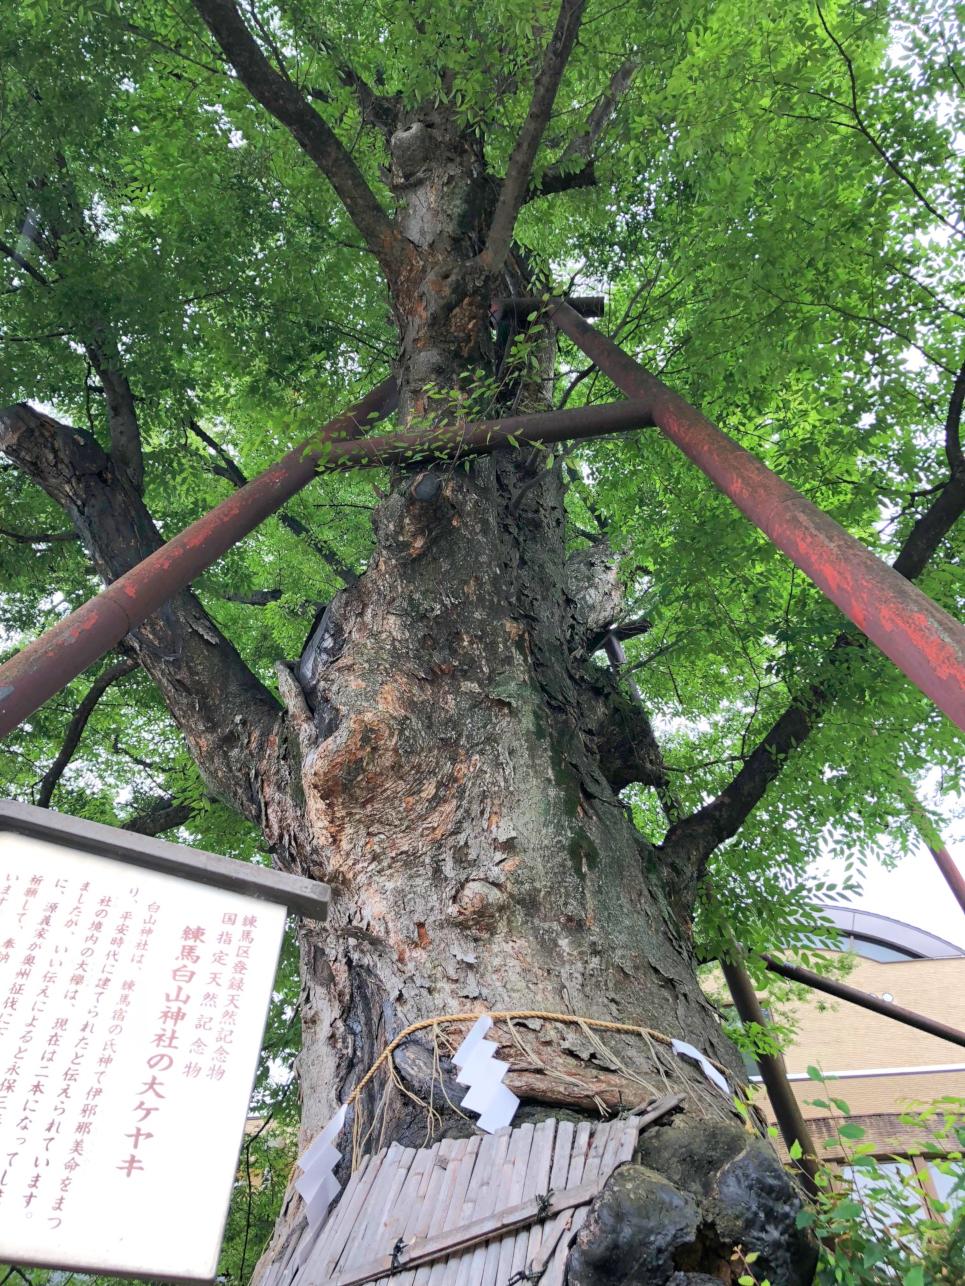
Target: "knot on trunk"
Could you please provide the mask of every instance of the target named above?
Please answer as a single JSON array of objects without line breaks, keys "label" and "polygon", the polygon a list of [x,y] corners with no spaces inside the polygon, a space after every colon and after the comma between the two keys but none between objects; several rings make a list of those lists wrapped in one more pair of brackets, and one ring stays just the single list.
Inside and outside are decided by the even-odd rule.
[{"label": "knot on trunk", "polygon": [[435,154],[437,143],[432,130],[421,121],[415,121],[392,134],[389,145],[393,163],[393,186],[402,187],[417,180],[422,169]]},{"label": "knot on trunk", "polygon": [[596,638],[619,616],[623,600],[623,589],[618,575],[619,556],[603,541],[572,553],[566,561],[566,588],[573,605],[573,623],[571,629],[571,640],[574,650],[585,650],[592,638]]},{"label": "knot on trunk", "polygon": [[429,470],[418,473],[408,485],[394,491],[378,508],[375,519],[379,540],[383,549],[390,549],[398,558],[408,560],[419,558],[442,536],[452,536],[462,523],[454,501],[455,493],[451,479]]}]

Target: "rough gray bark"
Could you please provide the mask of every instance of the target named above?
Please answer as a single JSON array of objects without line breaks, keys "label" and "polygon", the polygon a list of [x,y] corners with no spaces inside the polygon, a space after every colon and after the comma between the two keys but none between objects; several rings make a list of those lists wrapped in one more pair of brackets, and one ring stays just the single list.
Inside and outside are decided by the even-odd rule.
[{"label": "rough gray bark", "polygon": [[[691,910],[614,793],[629,781],[663,784],[663,765],[647,721],[587,653],[605,618],[618,615],[611,560],[596,553],[569,563],[565,555],[562,470],[519,452],[499,452],[486,459],[399,476],[374,517],[376,550],[363,577],[335,597],[294,669],[279,669],[280,687],[297,740],[311,865],[302,872],[330,882],[335,892],[330,923],[302,933],[302,1051],[298,1059],[304,1140],[313,1136],[395,1033],[412,1022],[454,1012],[537,1009],[640,1023],[689,1040],[730,1067],[736,1085],[742,1069],[696,979],[687,926]],[[392,176],[404,236],[418,251],[419,274],[407,269],[388,281],[402,339],[396,374],[404,419],[431,415],[429,388],[456,390],[449,415],[470,402],[469,372],[499,367],[487,316],[489,301],[504,279],[481,276],[475,255],[493,206],[480,149],[436,111],[401,123],[391,138]],[[688,1123],[733,1120],[733,1109],[694,1066],[636,1038],[610,1039],[622,1066],[601,1059],[579,1033],[535,1022],[528,1061],[512,1046],[500,1050],[513,1066],[507,1080],[528,1105],[594,1111],[595,1100],[620,1109],[668,1086],[685,1093]],[[424,1138],[425,1116],[402,1096],[390,1103],[381,1140]],[[416,1093],[425,1088],[432,1044],[413,1037],[395,1068]],[[262,1269],[303,1235],[300,1201],[290,1198]],[[758,1203],[786,1243],[798,1202],[787,1179],[777,1180],[781,1201]],[[537,377],[510,390],[515,404],[537,406],[544,387]],[[378,1081],[361,1103],[370,1120],[385,1082]],[[746,1165],[764,1164],[782,1174],[766,1147]]]}]

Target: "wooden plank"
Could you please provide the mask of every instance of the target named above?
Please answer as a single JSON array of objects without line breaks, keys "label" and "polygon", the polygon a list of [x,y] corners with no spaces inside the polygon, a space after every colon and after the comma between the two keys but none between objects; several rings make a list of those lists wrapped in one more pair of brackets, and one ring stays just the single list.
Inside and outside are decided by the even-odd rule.
[{"label": "wooden plank", "polygon": [[[448,1193],[449,1198],[438,1231],[449,1231],[462,1225],[461,1214],[465,1196],[469,1188],[481,1142],[481,1136],[476,1135],[465,1141],[465,1146],[458,1157]],[[440,1279],[441,1265],[438,1261],[434,1264],[428,1264],[417,1271],[413,1286],[429,1286],[432,1279]]]},{"label": "wooden plank", "polygon": [[[535,1224],[530,1230],[530,1242],[526,1256],[526,1268],[532,1263],[537,1271],[544,1272],[552,1259],[561,1236],[570,1227],[571,1211],[567,1210],[542,1224]],[[549,1174],[549,1186],[553,1192],[562,1192],[569,1184],[569,1177],[576,1138],[576,1129],[572,1121],[559,1121],[556,1131],[556,1146],[553,1152],[553,1164]],[[583,1175],[583,1164],[580,1160],[580,1175]]]},{"label": "wooden plank", "polygon": [[[508,1132],[485,1135],[478,1151],[474,1181],[464,1200],[458,1227],[465,1227],[493,1207],[488,1204],[492,1196],[491,1176],[508,1146]],[[453,1257],[447,1264],[446,1278],[448,1286],[467,1286],[468,1276],[472,1255],[470,1251]]]},{"label": "wooden plank", "polygon": [[379,1250],[389,1254],[399,1235],[393,1235],[392,1225],[399,1208],[400,1198],[412,1169],[423,1154],[423,1149],[405,1149],[395,1168],[395,1174],[382,1202],[380,1211],[362,1227],[357,1223],[351,1241],[351,1260],[346,1247],[336,1271],[342,1271],[352,1262],[356,1262]]},{"label": "wooden plank", "polygon": [[620,1139],[617,1158],[615,1166],[631,1161],[636,1148],[640,1130],[640,1121],[632,1118],[626,1122]]},{"label": "wooden plank", "polygon": [[[553,1148],[557,1121],[549,1117],[536,1126],[522,1194],[523,1199],[547,1193],[553,1156]],[[527,1265],[530,1242],[532,1238],[538,1243],[541,1225],[538,1221],[527,1230],[519,1232],[512,1240],[509,1273],[510,1277]]]},{"label": "wooden plank", "polygon": [[[628,1132],[625,1122],[617,1120],[598,1126],[584,1169],[583,1179],[584,1183],[592,1181],[601,1189],[619,1162],[622,1148],[626,1147]],[[588,1204],[573,1210],[569,1229],[566,1236],[561,1239],[557,1251],[559,1259],[560,1281],[565,1270],[565,1263],[574,1239],[588,1216],[589,1210]],[[554,1265],[558,1260],[554,1257]]]},{"label": "wooden plank", "polygon": [[[580,1121],[576,1130],[566,1187],[571,1188],[583,1182],[591,1154],[601,1138],[600,1131],[605,1127],[598,1124],[595,1130],[588,1121]],[[572,1213],[566,1218],[569,1225],[565,1234],[558,1239],[555,1251],[550,1259],[539,1286],[562,1286],[564,1278],[566,1260],[571,1239]]]},{"label": "wooden plank", "polygon": [[387,1231],[386,1239],[381,1247],[368,1247],[371,1254],[382,1248],[391,1256],[391,1251],[400,1236],[404,1237],[410,1221],[414,1219],[419,1203],[419,1194],[425,1174],[430,1168],[434,1155],[433,1149],[419,1149],[406,1175],[404,1184],[397,1197]]},{"label": "wooden plank", "polygon": [[[360,1187],[363,1192],[367,1190],[382,1159],[381,1155],[374,1157],[370,1155],[363,1157],[358,1168],[350,1177],[339,1199],[325,1221],[318,1229],[312,1244],[311,1254],[315,1254],[316,1247],[323,1243],[333,1242],[339,1237],[339,1232],[353,1205],[357,1206],[361,1198],[358,1194]],[[302,1263],[306,1265],[310,1256],[304,1256]]]},{"label": "wooden plank", "polygon": [[[535,1128],[531,1122],[514,1129],[510,1142],[509,1154],[512,1164],[506,1184],[502,1190],[498,1208],[515,1206],[521,1201],[526,1171]],[[508,1270],[512,1255],[512,1238],[498,1238],[490,1241],[487,1245],[480,1286],[493,1286],[497,1283],[505,1283],[510,1274]]]},{"label": "wooden plank", "polygon": [[[557,1120],[553,1144],[553,1155],[547,1184],[550,1192],[559,1192],[567,1188],[567,1179],[576,1127],[572,1121]],[[527,1266],[533,1261],[546,1241],[558,1236],[562,1223],[568,1216],[561,1215],[553,1219],[532,1226],[529,1233],[525,1262]]]},{"label": "wooden plank", "polygon": [[305,1264],[303,1271],[306,1281],[327,1281],[333,1271],[342,1248],[351,1232],[353,1223],[363,1205],[365,1198],[376,1180],[383,1163],[391,1151],[391,1148],[372,1157],[366,1157],[347,1185],[345,1191],[336,1208],[334,1216],[324,1228],[312,1254]]},{"label": "wooden plank", "polygon": [[[475,1212],[477,1220],[489,1215],[498,1208],[503,1168],[509,1147],[512,1131],[508,1128],[495,1135],[496,1145],[486,1170],[481,1172],[482,1184],[477,1196]],[[469,1286],[475,1277],[477,1284],[485,1259],[485,1247],[478,1247],[471,1252],[461,1255],[458,1274],[455,1286]]]},{"label": "wooden plank", "polygon": [[310,1272],[311,1265],[315,1265],[315,1278],[320,1279],[319,1267],[325,1262],[328,1252],[327,1247],[331,1247],[340,1235],[339,1229],[344,1226],[344,1221],[351,1205],[362,1200],[360,1193],[368,1191],[368,1187],[382,1162],[381,1156],[363,1156],[362,1163],[346,1184],[338,1203],[314,1239],[310,1252],[300,1263],[297,1272]]},{"label": "wooden plank", "polygon": [[404,1148],[395,1143],[390,1149],[390,1155],[383,1164],[379,1180],[370,1192],[357,1218],[348,1240],[332,1270],[333,1277],[372,1255],[372,1250],[379,1244],[375,1240],[386,1216],[393,1194],[398,1192],[405,1175],[399,1176],[400,1162],[406,1172],[421,1150]]},{"label": "wooden plank", "polygon": [[329,886],[309,879],[136,833],[9,800],[0,802],[0,832],[7,831],[45,840],[50,843],[111,859],[270,902],[279,903],[311,919],[322,920],[327,918],[330,895]]},{"label": "wooden plank", "polygon": [[373,1156],[363,1158],[359,1168],[353,1175],[346,1186],[346,1191],[336,1207],[333,1219],[321,1231],[316,1250],[306,1262],[304,1267],[305,1281],[312,1280],[313,1272],[321,1280],[333,1270],[342,1248],[350,1236],[354,1222],[364,1205],[365,1200],[375,1183],[382,1164],[388,1156],[388,1152],[384,1151]]},{"label": "wooden plank", "polygon": [[[465,1145],[465,1139],[446,1138],[441,1141],[431,1173],[425,1195],[414,1212],[414,1217],[407,1222],[405,1241],[423,1241],[432,1233],[440,1230],[454,1176],[453,1166]],[[394,1279],[396,1286],[412,1286],[416,1270],[412,1269],[396,1275]]]},{"label": "wooden plank", "polygon": [[681,1107],[685,1100],[685,1095],[680,1093],[665,1096],[647,1104],[644,1108],[631,1114],[631,1118],[637,1122],[638,1133],[656,1121],[674,1112]]},{"label": "wooden plank", "polygon": [[[483,1217],[464,1227],[455,1227],[408,1249],[405,1261],[414,1269],[426,1262],[451,1256],[454,1251],[475,1247],[474,1254],[489,1244],[501,1248],[500,1240],[526,1226],[539,1217],[540,1204],[535,1196],[515,1206]],[[331,1286],[358,1286],[382,1278],[391,1268],[391,1256],[381,1255],[338,1275]],[[554,1216],[567,1210],[588,1205],[599,1192],[603,1180],[599,1178],[551,1197],[550,1214]],[[388,1279],[396,1286],[401,1280],[401,1275],[397,1274]]]},{"label": "wooden plank", "polygon": [[[616,1121],[602,1124],[597,1128],[584,1171],[584,1182],[608,1177],[610,1171],[603,1169],[605,1160],[609,1161],[611,1170],[615,1162],[616,1150],[622,1130],[622,1122]],[[574,1212],[570,1233],[566,1243],[567,1249],[585,1221],[588,1211],[584,1209]]]}]

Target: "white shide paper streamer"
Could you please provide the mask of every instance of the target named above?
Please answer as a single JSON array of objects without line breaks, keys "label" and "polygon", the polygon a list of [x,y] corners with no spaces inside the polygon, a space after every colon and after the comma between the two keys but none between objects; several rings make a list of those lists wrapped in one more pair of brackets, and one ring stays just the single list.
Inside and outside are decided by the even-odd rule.
[{"label": "white shide paper streamer", "polygon": [[686,1042],[674,1038],[671,1043],[675,1054],[689,1059],[698,1064],[706,1077],[728,1097],[732,1096],[731,1087],[726,1079],[697,1048]]},{"label": "white shide paper streamer", "polygon": [[295,1182],[295,1187],[305,1203],[309,1225],[314,1228],[322,1225],[332,1203],[339,1194],[340,1186],[334,1176],[333,1171],[342,1154],[333,1144],[345,1121],[347,1105],[343,1105],[297,1161],[303,1173]]},{"label": "white shide paper streamer", "polygon": [[479,1114],[478,1124],[481,1129],[491,1133],[511,1123],[520,1101],[502,1082],[509,1065],[494,1057],[497,1050],[496,1043],[483,1039],[492,1026],[492,1019],[485,1015],[479,1018],[453,1055],[452,1061],[458,1069],[457,1082],[470,1088],[459,1106]]},{"label": "white shide paper streamer", "polygon": [[[453,1061],[459,1070],[458,1082],[469,1087],[460,1106],[479,1114],[478,1126],[485,1131],[494,1132],[510,1123],[519,1104],[518,1098],[501,1082],[509,1064],[495,1058],[496,1044],[483,1038],[492,1026],[492,1018],[482,1016],[474,1025],[453,1056]],[[347,1106],[343,1104],[298,1160],[302,1174],[295,1180],[295,1187],[304,1201],[309,1224],[313,1229],[322,1225],[332,1204],[340,1192],[340,1186],[333,1174],[342,1154],[333,1144],[345,1122]]]}]

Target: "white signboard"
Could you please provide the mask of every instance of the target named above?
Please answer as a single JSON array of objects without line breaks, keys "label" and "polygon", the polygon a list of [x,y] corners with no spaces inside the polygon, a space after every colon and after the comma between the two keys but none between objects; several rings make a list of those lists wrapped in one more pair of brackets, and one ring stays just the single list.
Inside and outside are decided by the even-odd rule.
[{"label": "white signboard", "polygon": [[163,1278],[213,1279],[285,922],[285,907],[11,832],[0,832],[0,1261]]}]

